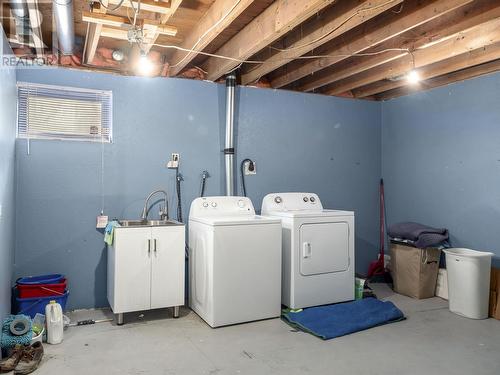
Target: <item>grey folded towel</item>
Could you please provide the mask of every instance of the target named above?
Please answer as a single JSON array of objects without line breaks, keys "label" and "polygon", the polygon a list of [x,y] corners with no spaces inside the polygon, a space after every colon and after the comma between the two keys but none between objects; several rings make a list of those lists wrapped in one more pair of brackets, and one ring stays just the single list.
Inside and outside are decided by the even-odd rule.
[{"label": "grey folded towel", "polygon": [[435,228],[413,222],[401,222],[389,226],[388,231],[388,235],[393,238],[399,238],[413,241],[416,247],[424,248],[438,245],[448,240],[449,236],[448,230],[445,228]]}]

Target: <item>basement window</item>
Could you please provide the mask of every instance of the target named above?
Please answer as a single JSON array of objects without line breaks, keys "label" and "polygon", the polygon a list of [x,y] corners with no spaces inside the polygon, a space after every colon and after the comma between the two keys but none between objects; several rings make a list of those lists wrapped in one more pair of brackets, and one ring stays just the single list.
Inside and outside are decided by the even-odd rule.
[{"label": "basement window", "polygon": [[112,91],[95,90],[47,85],[19,82],[17,86],[18,90],[18,114],[17,137],[28,139],[46,139],[103,142],[112,143]]}]

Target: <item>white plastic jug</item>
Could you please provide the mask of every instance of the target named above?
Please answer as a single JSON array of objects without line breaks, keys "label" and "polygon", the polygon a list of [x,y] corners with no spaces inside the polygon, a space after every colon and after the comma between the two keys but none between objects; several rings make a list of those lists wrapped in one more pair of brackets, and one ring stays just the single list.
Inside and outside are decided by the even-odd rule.
[{"label": "white plastic jug", "polygon": [[47,342],[50,344],[60,344],[63,340],[63,327],[64,329],[62,308],[60,304],[56,303],[56,301],[51,301],[46,306],[45,310],[47,330]]}]

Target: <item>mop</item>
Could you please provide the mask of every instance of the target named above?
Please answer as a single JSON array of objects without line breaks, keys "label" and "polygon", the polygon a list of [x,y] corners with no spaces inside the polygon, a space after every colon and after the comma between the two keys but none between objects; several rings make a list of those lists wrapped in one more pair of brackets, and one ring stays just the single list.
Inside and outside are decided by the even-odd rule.
[{"label": "mop", "polygon": [[29,345],[32,339],[33,332],[32,331],[32,322],[30,317],[25,315],[11,315],[3,320],[2,329],[0,333],[0,347],[3,349],[7,349],[15,347],[17,345]]}]

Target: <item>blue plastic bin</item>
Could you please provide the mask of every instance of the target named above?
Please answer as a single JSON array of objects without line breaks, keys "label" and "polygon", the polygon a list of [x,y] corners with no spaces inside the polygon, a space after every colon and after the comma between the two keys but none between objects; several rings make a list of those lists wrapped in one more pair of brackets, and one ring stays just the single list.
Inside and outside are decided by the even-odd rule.
[{"label": "blue plastic bin", "polygon": [[41,284],[52,284],[61,283],[65,276],[61,274],[50,274],[48,275],[32,276],[20,278],[15,282],[18,284],[28,284],[32,285]]},{"label": "blue plastic bin", "polygon": [[45,308],[48,303],[53,300],[60,304],[64,312],[69,294],[69,290],[66,290],[65,294],[61,296],[36,297],[34,298],[16,298],[17,306],[17,313],[22,314],[28,315],[33,319],[37,313],[45,315]]}]

